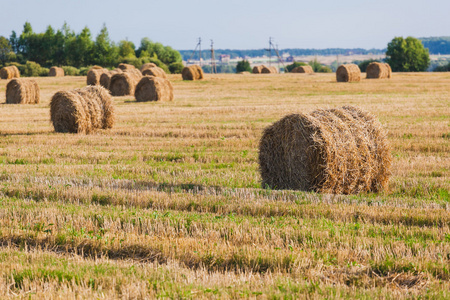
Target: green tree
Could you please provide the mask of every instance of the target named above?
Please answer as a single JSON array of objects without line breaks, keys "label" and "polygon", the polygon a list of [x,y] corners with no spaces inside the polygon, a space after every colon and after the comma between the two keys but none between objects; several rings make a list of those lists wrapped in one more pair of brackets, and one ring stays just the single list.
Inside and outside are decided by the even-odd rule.
[{"label": "green tree", "polygon": [[3,66],[9,59],[10,55],[12,51],[13,50],[11,45],[7,38],[0,36],[0,62]]},{"label": "green tree", "polygon": [[94,58],[92,54],[94,47],[94,43],[91,38],[91,33],[89,28],[85,27],[80,34],[76,35],[76,37],[70,39],[68,43],[69,43],[68,51],[67,55],[69,58],[69,65],[77,67],[86,66],[91,64]]},{"label": "green tree", "polygon": [[428,67],[430,63],[429,52],[418,39],[412,37],[408,37],[405,39],[402,37],[395,37],[388,45],[386,53],[386,61],[391,67],[394,72],[416,72],[425,71]]},{"label": "green tree", "polygon": [[236,73],[247,71],[250,72],[252,71],[250,64],[247,60],[241,60],[243,61],[239,61],[236,66]]},{"label": "green tree", "polygon": [[104,24],[100,32],[97,36],[94,46],[94,63],[103,66],[113,66],[117,64],[118,60],[119,52],[118,54],[118,49],[110,40],[108,30]]},{"label": "green tree", "polygon": [[124,40],[123,40],[119,42],[119,47],[118,45],[119,51],[119,55],[121,58],[122,59],[129,59],[136,58],[135,50],[135,46],[132,42]]}]

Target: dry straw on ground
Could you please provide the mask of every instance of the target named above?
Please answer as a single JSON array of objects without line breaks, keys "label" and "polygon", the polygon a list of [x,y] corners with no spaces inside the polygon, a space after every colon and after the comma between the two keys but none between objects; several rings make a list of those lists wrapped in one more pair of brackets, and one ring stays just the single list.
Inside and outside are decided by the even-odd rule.
[{"label": "dry straw on ground", "polygon": [[111,77],[116,74],[124,72],[121,69],[117,68],[117,69],[110,71],[102,73],[100,77],[100,85],[109,90],[110,85]]},{"label": "dry straw on ground", "polygon": [[108,91],[102,87],[98,86],[88,86],[83,88],[74,90],[57,92],[51,99],[50,108],[51,120],[56,132],[71,133],[90,133],[97,129],[103,129],[112,128],[115,121],[115,116],[113,103],[110,95]]},{"label": "dry straw on ground", "polygon": [[204,78],[204,76],[203,71],[201,67],[197,65],[193,65],[183,68],[182,72],[182,76],[183,80],[200,80]]},{"label": "dry straw on ground", "polygon": [[290,73],[305,73],[310,74],[314,73],[314,71],[310,65],[305,65],[307,66],[300,66],[296,67],[290,71],[292,72]]},{"label": "dry straw on ground", "polygon": [[169,80],[160,77],[150,76],[146,75],[139,82],[136,87],[135,93],[135,97],[138,102],[147,101],[173,101],[173,87]]},{"label": "dry straw on ground", "polygon": [[252,74],[248,71],[241,71],[243,72],[239,72],[238,74],[245,75]]},{"label": "dry straw on ground", "polygon": [[100,68],[91,68],[88,72],[86,81],[87,85],[99,85],[100,83],[100,79],[102,74],[110,72],[106,69]]},{"label": "dry straw on ground", "polygon": [[134,95],[135,88],[137,84],[142,77],[142,75],[140,71],[136,69],[129,69],[121,73],[114,74],[111,78],[109,88],[111,95],[115,96],[119,96]]},{"label": "dry straw on ground", "polygon": [[48,76],[55,77],[61,77],[65,76],[64,70],[63,69],[59,67],[54,66],[50,68]]},{"label": "dry straw on ground", "polygon": [[36,81],[32,79],[23,79],[17,78],[12,80],[7,84],[6,91],[6,103],[15,104],[38,104],[40,101],[40,89]]},{"label": "dry straw on ground", "polygon": [[366,78],[371,79],[381,79],[390,78],[391,76],[391,70],[389,65],[385,63],[373,62],[367,66],[366,73]]},{"label": "dry straw on ground", "polygon": [[122,63],[121,62],[118,66],[118,68],[124,71],[132,69],[136,69],[134,65]]},{"label": "dry straw on ground", "polygon": [[156,67],[151,67],[153,68],[148,68],[143,70],[142,73],[143,75],[147,75],[164,78],[167,78],[167,74],[166,73],[162,68]]},{"label": "dry straw on ground", "polygon": [[141,72],[145,71],[144,70],[157,67],[157,65],[153,63],[146,63],[142,65],[140,69]]},{"label": "dry straw on ground", "polygon": [[15,66],[7,66],[9,67],[4,67],[0,69],[0,77],[1,79],[5,79],[20,78],[20,73],[17,67]]},{"label": "dry straw on ground", "polygon": [[356,107],[346,106],[341,108],[331,109],[320,109],[308,114],[293,114],[285,117],[265,129],[260,142],[259,161],[263,187],[267,186],[273,189],[292,189],[337,194],[354,194],[362,192],[377,192],[386,189],[389,177],[392,159],[385,132],[375,116]]},{"label": "dry straw on ground", "polygon": [[344,65],[339,66],[336,72],[336,76],[337,82],[357,82],[361,80],[361,72],[357,64],[346,64]]}]

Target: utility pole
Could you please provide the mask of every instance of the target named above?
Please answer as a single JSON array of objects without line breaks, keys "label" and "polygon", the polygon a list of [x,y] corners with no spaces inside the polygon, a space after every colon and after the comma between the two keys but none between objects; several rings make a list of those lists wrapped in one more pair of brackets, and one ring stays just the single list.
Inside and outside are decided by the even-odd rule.
[{"label": "utility pole", "polygon": [[213,43],[213,41],[211,38],[211,73],[217,73],[215,58]]},{"label": "utility pole", "polygon": [[199,43],[198,41],[199,49],[199,64],[201,68],[201,60],[202,56],[201,51],[201,37],[199,37]]}]

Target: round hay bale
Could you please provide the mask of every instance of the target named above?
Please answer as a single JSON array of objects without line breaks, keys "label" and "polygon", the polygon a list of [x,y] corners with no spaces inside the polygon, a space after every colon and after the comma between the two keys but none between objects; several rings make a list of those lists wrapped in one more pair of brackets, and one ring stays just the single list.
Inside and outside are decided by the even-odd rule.
[{"label": "round hay bale", "polygon": [[48,76],[55,77],[64,77],[65,75],[64,70],[61,68],[55,66],[50,68]]},{"label": "round hay bale", "polygon": [[173,88],[171,84],[167,79],[159,77],[151,76],[143,76],[139,82],[136,87],[135,93],[135,97],[138,102],[149,101],[173,101]]},{"label": "round hay bale", "polygon": [[140,69],[141,72],[143,73],[144,70],[157,67],[157,65],[153,63],[146,63],[142,65]]},{"label": "round hay bale", "polygon": [[90,70],[95,69],[105,69],[103,67],[96,65],[95,65],[91,67]]},{"label": "round hay bale", "polygon": [[183,68],[182,72],[182,76],[183,80],[200,80],[204,78],[204,76],[203,71],[201,67],[197,65],[193,65]]},{"label": "round hay bale", "polygon": [[361,72],[357,64],[347,64],[339,66],[336,72],[336,76],[337,82],[359,82],[361,79]]},{"label": "round hay bale", "polygon": [[278,71],[276,67],[272,66],[268,67],[263,65],[261,69],[261,73],[264,74],[269,74],[278,73]]},{"label": "round hay bale", "polygon": [[245,75],[252,74],[248,71],[241,71],[243,72],[239,72],[238,74]]},{"label": "round hay bale", "polygon": [[100,83],[100,79],[102,74],[109,72],[107,69],[105,69],[101,68],[101,69],[96,68],[92,68],[88,71],[87,76],[87,80],[86,78],[87,85],[99,85]]},{"label": "round hay bale", "polygon": [[117,68],[117,69],[110,71],[102,73],[100,77],[100,85],[109,90],[110,82],[112,76],[116,74],[124,72],[122,70]]},{"label": "round hay bale", "polygon": [[20,78],[20,73],[17,67],[15,66],[7,66],[9,67],[4,67],[0,69],[0,77],[1,79],[5,79]]},{"label": "round hay bale", "polygon": [[386,77],[390,79],[392,76],[392,70],[389,64],[387,63],[385,63],[386,67],[388,71],[388,76]]},{"label": "round hay bale", "polygon": [[135,88],[142,76],[139,70],[135,69],[129,69],[124,72],[115,74],[111,77],[109,88],[111,95],[115,96],[119,96],[134,95]]},{"label": "round hay bale", "polygon": [[32,79],[21,79],[17,78],[12,80],[7,84],[6,91],[6,103],[15,104],[38,104],[40,101],[40,89],[36,81]]},{"label": "round hay bale", "polygon": [[388,64],[376,62],[372,62],[367,66],[366,73],[366,78],[371,79],[381,79],[390,78],[389,75],[389,71]]},{"label": "round hay bale", "polygon": [[83,133],[87,134],[92,132],[97,129],[101,129],[112,128],[115,120],[114,108],[112,102],[111,97],[107,90],[99,86],[90,86],[69,91],[62,91],[58,92],[52,97],[50,105],[50,113],[52,122],[56,132],[71,133]]},{"label": "round hay bale", "polygon": [[341,108],[333,109],[320,109],[308,114],[296,114],[288,115],[265,129],[259,145],[259,161],[263,187],[269,187],[273,189],[290,189],[337,194],[354,194],[362,192],[377,192],[386,188],[390,174],[392,159],[385,132],[379,122],[373,115],[358,108],[346,106]]},{"label": "round hay bale", "polygon": [[167,74],[166,73],[162,68],[156,67],[151,67],[153,68],[148,68],[143,70],[142,73],[144,76],[147,75],[164,78],[167,78]]},{"label": "round hay bale", "polygon": [[119,66],[117,67],[123,71],[133,69],[135,69],[135,66],[130,64],[121,63],[118,65]]},{"label": "round hay bale", "polygon": [[312,74],[314,73],[313,68],[309,65],[304,65],[306,66],[300,66],[296,67],[290,71],[292,72],[290,73],[301,73]]},{"label": "round hay bale", "polygon": [[262,66],[254,66],[252,70],[252,73],[255,74],[260,74],[262,69]]}]

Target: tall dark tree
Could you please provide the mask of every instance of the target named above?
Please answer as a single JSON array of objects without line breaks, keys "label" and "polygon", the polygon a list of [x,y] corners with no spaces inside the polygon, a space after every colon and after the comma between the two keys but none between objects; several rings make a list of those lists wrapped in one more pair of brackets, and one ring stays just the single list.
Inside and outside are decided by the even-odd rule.
[{"label": "tall dark tree", "polygon": [[250,64],[247,60],[242,60],[237,63],[236,69],[236,73],[247,71],[250,72],[252,71]]},{"label": "tall dark tree", "polygon": [[13,49],[8,39],[2,36],[0,36],[0,62],[3,66],[8,59]]},{"label": "tall dark tree", "polygon": [[430,61],[428,49],[426,49],[418,39],[412,37],[408,37],[405,39],[402,37],[396,37],[389,43],[387,48],[386,55],[386,61],[391,67],[394,72],[417,72],[424,71],[428,68]]},{"label": "tall dark tree", "polygon": [[118,59],[118,50],[116,46],[110,40],[108,31],[105,24],[104,24],[100,32],[97,36],[94,46],[94,62],[102,66],[111,66],[115,65]]}]

